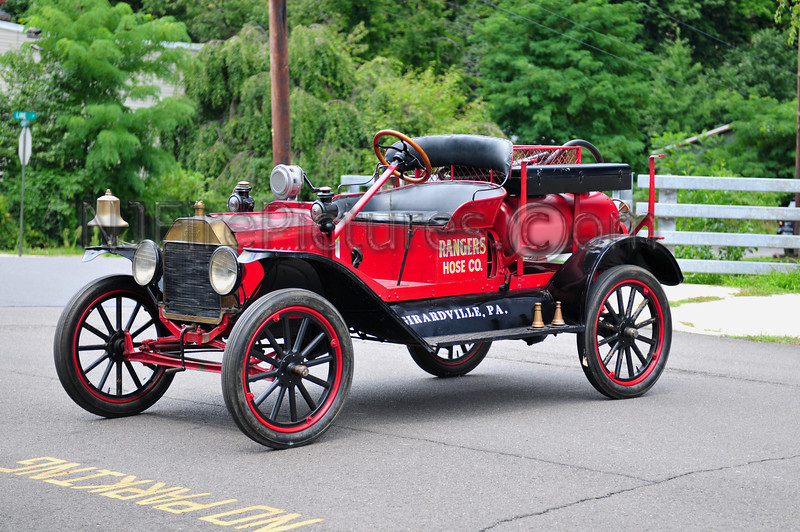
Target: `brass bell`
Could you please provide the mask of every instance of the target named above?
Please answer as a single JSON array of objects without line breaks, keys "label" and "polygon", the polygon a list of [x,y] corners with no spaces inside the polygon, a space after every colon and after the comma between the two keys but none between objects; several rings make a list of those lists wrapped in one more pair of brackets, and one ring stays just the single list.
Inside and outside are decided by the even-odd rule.
[{"label": "brass bell", "polygon": [[121,217],[120,210],[120,200],[112,194],[109,188],[105,194],[97,199],[96,208],[96,216],[87,225],[100,227],[103,237],[104,243],[113,247],[117,245],[117,237],[116,232],[118,228],[128,227],[130,225]]}]

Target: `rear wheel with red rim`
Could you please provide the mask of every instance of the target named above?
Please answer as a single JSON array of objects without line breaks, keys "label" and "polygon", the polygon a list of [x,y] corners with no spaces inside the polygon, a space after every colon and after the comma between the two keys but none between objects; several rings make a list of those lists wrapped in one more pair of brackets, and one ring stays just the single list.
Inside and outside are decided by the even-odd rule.
[{"label": "rear wheel with red rim", "polygon": [[351,386],[353,371],[353,350],[347,326],[339,313],[327,300],[312,292],[299,289],[285,289],[273,292],[259,300],[246,310],[233,329],[226,346],[222,368],[222,389],[225,402],[237,425],[249,437],[260,444],[279,449],[311,443],[327,430],[341,409]]},{"label": "rear wheel with red rim", "polygon": [[621,265],[610,269],[601,274],[591,288],[587,302],[587,319],[585,332],[578,334],[578,350],[582,368],[591,384],[601,393],[612,398],[628,398],[642,395],[654,385],[663,371],[668,357],[671,340],[671,317],[668,302],[660,283],[647,271],[637,266]]},{"label": "rear wheel with red rim", "polygon": [[485,357],[489,350],[492,342],[488,341],[483,343],[462,344],[437,348],[435,352],[430,352],[419,346],[409,345],[408,350],[416,364],[426,372],[439,377],[452,377],[465,375],[477,367]]},{"label": "rear wheel with red rim", "polygon": [[156,304],[147,289],[138,285],[131,276],[109,276],[92,282],[80,290],[67,304],[57,324],[54,342],[54,361],[60,382],[70,397],[85,410],[104,417],[118,417],[138,414],[151,406],[164,395],[175,374],[165,373],[165,367],[128,360],[125,347],[136,349],[144,339],[153,339],[168,332],[160,321]]}]

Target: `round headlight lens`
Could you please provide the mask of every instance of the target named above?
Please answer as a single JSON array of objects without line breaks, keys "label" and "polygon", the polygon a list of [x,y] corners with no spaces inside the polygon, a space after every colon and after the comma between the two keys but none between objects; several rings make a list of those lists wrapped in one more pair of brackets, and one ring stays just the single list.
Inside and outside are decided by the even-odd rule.
[{"label": "round headlight lens", "polygon": [[161,252],[157,244],[151,240],[143,240],[137,247],[132,262],[132,271],[135,281],[140,285],[145,286],[157,280],[160,275],[161,263]]},{"label": "round headlight lens", "polygon": [[239,283],[241,270],[237,258],[236,252],[230,247],[223,246],[217,249],[213,254],[210,261],[209,272],[209,279],[213,289],[220,295],[227,295],[233,292],[237,287]]}]

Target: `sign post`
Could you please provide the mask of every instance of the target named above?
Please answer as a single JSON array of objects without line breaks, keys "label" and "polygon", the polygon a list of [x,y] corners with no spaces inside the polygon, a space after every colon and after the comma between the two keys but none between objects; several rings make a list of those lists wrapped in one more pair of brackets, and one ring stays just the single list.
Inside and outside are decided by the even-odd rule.
[{"label": "sign post", "polygon": [[18,256],[22,257],[23,243],[24,198],[25,182],[25,169],[30,159],[32,148],[32,136],[30,130],[31,122],[36,121],[36,113],[28,111],[13,111],[13,119],[21,121],[22,129],[19,140],[19,155],[22,166],[20,213],[19,246]]}]

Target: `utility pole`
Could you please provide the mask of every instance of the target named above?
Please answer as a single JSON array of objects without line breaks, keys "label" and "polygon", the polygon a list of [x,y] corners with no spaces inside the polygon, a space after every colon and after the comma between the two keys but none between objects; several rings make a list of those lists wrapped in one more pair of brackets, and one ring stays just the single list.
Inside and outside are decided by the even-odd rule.
[{"label": "utility pole", "polygon": [[[800,179],[800,27],[798,25],[796,38],[798,43],[798,68],[797,91],[797,113],[796,136],[796,156],[795,179]],[[800,221],[794,221],[794,235],[800,235]],[[795,203],[795,208],[800,208],[800,193],[795,193],[794,201]],[[798,253],[795,250],[795,255]]]},{"label": "utility pole", "polygon": [[269,0],[269,35],[270,57],[271,100],[272,120],[273,160],[274,164],[290,164],[291,160],[289,92],[288,44],[287,11],[286,0]]}]

